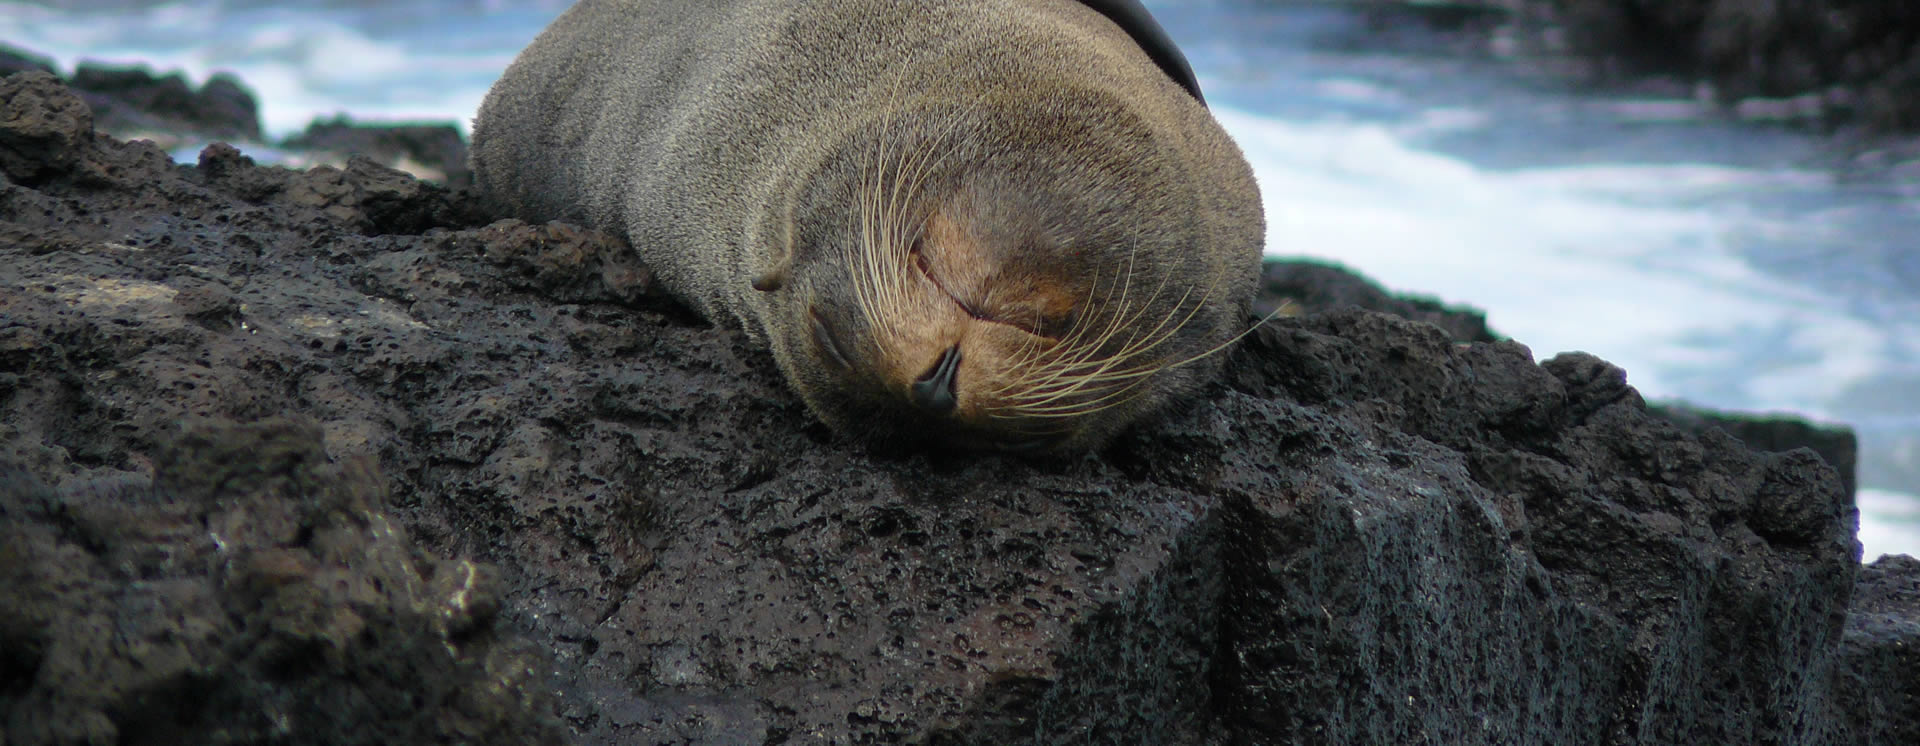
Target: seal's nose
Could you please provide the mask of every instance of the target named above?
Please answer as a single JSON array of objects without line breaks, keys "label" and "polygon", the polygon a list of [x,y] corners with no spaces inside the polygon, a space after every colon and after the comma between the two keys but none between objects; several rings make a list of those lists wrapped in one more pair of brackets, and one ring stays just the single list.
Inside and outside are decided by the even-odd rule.
[{"label": "seal's nose", "polygon": [[956,388],[958,367],[961,357],[959,345],[955,344],[946,350],[933,366],[910,387],[910,399],[914,404],[935,414],[945,414],[955,409],[957,402]]}]

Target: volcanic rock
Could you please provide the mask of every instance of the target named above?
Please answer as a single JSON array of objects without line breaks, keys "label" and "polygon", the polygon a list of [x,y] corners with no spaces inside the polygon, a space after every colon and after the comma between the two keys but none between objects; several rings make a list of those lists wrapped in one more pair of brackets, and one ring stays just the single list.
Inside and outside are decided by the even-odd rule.
[{"label": "volcanic rock", "polygon": [[1537,362],[1517,341],[1460,342],[1437,325],[1349,307],[1269,321],[1238,346],[1217,386],[1096,454],[1037,462],[987,454],[867,452],[819,427],[743,333],[704,324],[654,289],[641,246],[563,224],[487,223],[466,197],[374,165],[302,171],[263,167],[216,145],[189,167],[83,128],[78,97],[42,73],[6,78],[6,181],[0,185],[0,423],[0,594],[0,726],[7,744],[110,742],[547,742],[602,743],[1906,743],[1920,732],[1912,652],[1920,647],[1920,567],[1904,557],[1859,567],[1854,504],[1834,468],[1810,451],[1758,452],[1717,429],[1686,430],[1652,415],[1620,369],[1582,353]]}]

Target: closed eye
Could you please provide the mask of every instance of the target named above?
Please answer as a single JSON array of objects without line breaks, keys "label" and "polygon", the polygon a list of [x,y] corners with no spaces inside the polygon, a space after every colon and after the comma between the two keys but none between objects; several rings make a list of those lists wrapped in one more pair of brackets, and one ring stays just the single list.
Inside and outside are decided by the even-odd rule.
[{"label": "closed eye", "polygon": [[809,307],[812,334],[816,345],[820,347],[827,358],[845,370],[852,370],[849,354],[844,350],[829,324],[816,308]]},{"label": "closed eye", "polygon": [[980,321],[1007,325],[1032,335],[1049,339],[1058,339],[1060,335],[1047,333],[1051,330],[1056,330],[1064,326],[1063,322],[1050,318],[1024,319],[1016,316],[1004,317],[989,314],[965,301],[946,287],[934,273],[925,255],[919,251],[919,244],[916,243],[914,252],[915,266],[930,283],[971,317]]}]

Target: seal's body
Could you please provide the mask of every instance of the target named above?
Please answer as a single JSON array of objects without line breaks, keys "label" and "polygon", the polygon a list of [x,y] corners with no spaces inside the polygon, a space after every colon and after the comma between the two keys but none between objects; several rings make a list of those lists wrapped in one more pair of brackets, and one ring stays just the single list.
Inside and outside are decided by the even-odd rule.
[{"label": "seal's body", "polygon": [[712,321],[739,325],[764,345],[814,413],[837,430],[890,440],[907,437],[1012,449],[1092,446],[1206,379],[1218,348],[1244,327],[1265,231],[1257,192],[1243,157],[1199,102],[1109,17],[1073,0],[739,0],[693,3],[660,0],[582,0],[544,31],[491,90],[475,123],[473,158],[478,184],[500,208],[528,219],[570,219],[625,234],[671,291]]}]

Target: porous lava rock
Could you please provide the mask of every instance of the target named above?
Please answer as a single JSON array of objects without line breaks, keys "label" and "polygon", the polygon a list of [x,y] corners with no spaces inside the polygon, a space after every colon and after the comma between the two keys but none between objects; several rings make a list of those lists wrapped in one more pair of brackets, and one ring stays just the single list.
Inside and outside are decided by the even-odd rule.
[{"label": "porous lava rock", "polygon": [[52,464],[69,460],[56,446],[14,441],[14,459],[0,467],[0,685],[0,721],[9,744],[539,743],[563,738],[543,681],[546,661],[532,643],[494,633],[500,589],[494,569],[467,559],[443,559],[423,554],[383,503],[385,480],[360,456],[329,464],[318,426],[269,418],[249,425],[211,424],[171,434],[146,471],[105,470],[99,478],[69,478],[52,488],[18,458]]},{"label": "porous lava rock", "polygon": [[[23,602],[0,605],[0,721],[8,745],[164,738],[177,742],[354,743],[391,739],[541,742],[548,724],[568,743],[1693,743],[1895,744],[1915,735],[1916,565],[1898,557],[1859,567],[1853,502],[1833,468],[1810,451],[1757,452],[1715,428],[1691,432],[1651,415],[1620,369],[1581,353],[1538,362],[1516,341],[1459,342],[1436,325],[1351,307],[1270,321],[1246,338],[1209,392],[1096,454],[1042,461],[966,453],[873,454],[819,427],[742,333],[701,323],[654,288],[641,247],[574,226],[485,221],[465,197],[373,165],[304,171],[262,167],[217,146],[188,166],[84,130],[74,95],[40,72],[6,78],[0,218],[0,461],[7,462],[0,567]],[[60,644],[105,629],[132,630],[85,654]],[[222,696],[182,717],[175,685]],[[266,712],[265,730],[218,730]]]}]

